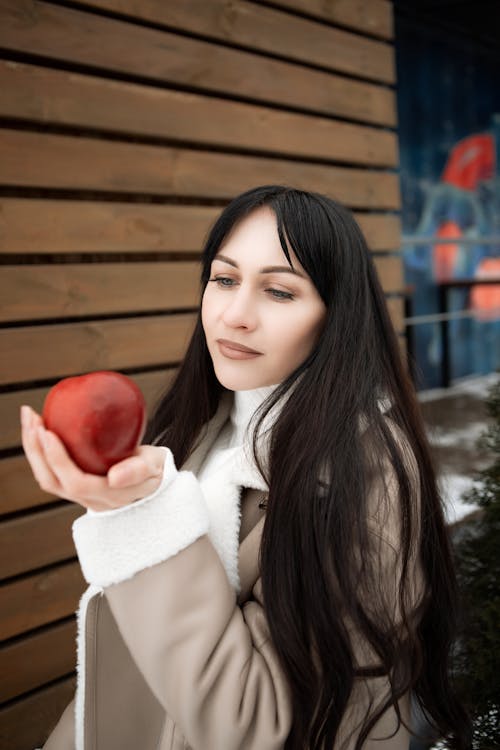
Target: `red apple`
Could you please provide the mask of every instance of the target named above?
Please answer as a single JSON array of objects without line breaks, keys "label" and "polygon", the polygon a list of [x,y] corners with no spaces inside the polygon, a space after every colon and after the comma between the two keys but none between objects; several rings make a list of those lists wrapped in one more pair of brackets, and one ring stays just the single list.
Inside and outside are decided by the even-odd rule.
[{"label": "red apple", "polygon": [[146,424],[146,408],[144,398],[138,386],[127,376],[111,371],[97,371],[85,375],[63,379],[50,389],[45,401],[42,414],[45,427],[59,436],[73,460],[85,472],[104,476],[112,465],[132,455],[143,437]]}]

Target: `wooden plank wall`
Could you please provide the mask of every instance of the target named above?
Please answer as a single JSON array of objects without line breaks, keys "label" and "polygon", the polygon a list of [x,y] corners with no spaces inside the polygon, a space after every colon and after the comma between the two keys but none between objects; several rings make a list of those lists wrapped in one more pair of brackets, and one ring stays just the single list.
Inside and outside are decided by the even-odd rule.
[{"label": "wooden plank wall", "polygon": [[79,509],[39,491],[20,449],[18,408],[25,401],[40,409],[47,389],[61,377],[107,367],[133,375],[151,403],[181,358],[192,324],[197,299],[199,250],[210,223],[230,197],[256,184],[285,183],[330,194],[353,208],[373,250],[398,330],[402,328],[399,197],[391,6],[387,0],[181,0],[87,0],[71,1],[0,0],[0,338],[1,342],[0,397],[2,428],[0,439],[0,639],[0,747],[28,750],[41,743],[74,690],[75,628],[73,613],[84,587],[69,531]]}]

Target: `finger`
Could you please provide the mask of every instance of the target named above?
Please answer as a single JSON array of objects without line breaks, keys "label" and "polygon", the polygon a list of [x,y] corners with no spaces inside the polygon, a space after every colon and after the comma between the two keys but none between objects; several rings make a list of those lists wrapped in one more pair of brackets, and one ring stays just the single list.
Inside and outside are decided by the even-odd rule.
[{"label": "finger", "polygon": [[20,409],[20,419],[21,423],[22,433],[27,434],[28,430],[32,427],[34,418],[38,416],[28,405],[22,405]]},{"label": "finger", "polygon": [[151,475],[151,469],[140,456],[134,456],[113,465],[109,470],[107,476],[109,487],[115,489],[126,488],[131,486],[140,484],[147,480]]},{"label": "finger", "polygon": [[21,436],[23,447],[26,440],[28,436],[28,432],[31,426],[31,409],[26,405],[22,405],[20,410],[21,432]]},{"label": "finger", "polygon": [[[44,425],[40,416],[32,409],[28,405],[23,405],[20,410],[22,431],[21,429],[23,448],[27,441],[30,445],[33,441],[32,438],[35,437],[35,443],[38,444],[38,439],[36,433],[36,427],[40,424]],[[40,450],[41,452],[41,446],[38,446]]]},{"label": "finger", "polygon": [[71,500],[85,504],[87,500],[92,499],[105,500],[101,497],[108,490],[106,478],[83,472],[70,457],[63,443],[56,434],[39,426],[37,430],[47,463],[63,489],[64,496]]},{"label": "finger", "polygon": [[22,442],[24,451],[32,470],[34,476],[41,489],[49,493],[57,495],[61,493],[62,488],[57,478],[48,465],[35,428],[31,424],[29,414],[24,417],[25,420],[22,431]]},{"label": "finger", "polygon": [[36,411],[32,409],[30,409],[31,415],[31,419],[32,425],[37,427],[40,426],[44,426],[43,418]]},{"label": "finger", "polygon": [[107,478],[109,486],[113,488],[125,488],[143,483],[153,478],[160,478],[163,472],[164,458],[164,451],[153,446],[140,446],[135,455],[113,465],[108,472]]},{"label": "finger", "polygon": [[159,484],[160,478],[153,479],[122,489],[114,489],[109,487],[107,478],[83,472],[74,462],[69,455],[64,445],[56,434],[38,427],[46,458],[60,483],[63,497],[78,503],[84,507],[97,511],[111,510],[124,506],[153,492]]}]

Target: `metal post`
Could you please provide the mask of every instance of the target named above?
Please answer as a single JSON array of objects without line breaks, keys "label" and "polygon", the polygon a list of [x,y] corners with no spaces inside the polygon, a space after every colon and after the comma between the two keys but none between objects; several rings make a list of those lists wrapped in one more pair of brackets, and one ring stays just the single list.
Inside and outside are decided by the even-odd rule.
[{"label": "metal post", "polygon": [[449,323],[446,316],[448,305],[448,287],[444,285],[438,285],[438,295],[439,313],[444,316],[441,320],[440,325],[441,333],[442,355],[441,373],[442,387],[448,388],[450,384],[450,357],[449,334]]}]

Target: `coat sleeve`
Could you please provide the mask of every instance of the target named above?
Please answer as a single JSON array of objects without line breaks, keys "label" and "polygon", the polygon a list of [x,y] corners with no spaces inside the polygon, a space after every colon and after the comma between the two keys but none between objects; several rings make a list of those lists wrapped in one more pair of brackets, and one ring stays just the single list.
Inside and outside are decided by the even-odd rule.
[{"label": "coat sleeve", "polygon": [[193,749],[212,748],[262,750],[282,748],[291,725],[288,691],[272,646],[261,602],[252,599],[240,608],[215,549],[207,536],[203,536],[177,555],[151,569],[143,571],[132,579],[105,589],[105,594],[126,642],[157,698],[176,722]]},{"label": "coat sleeve", "polygon": [[240,607],[221,561],[208,536],[208,513],[196,478],[190,473],[176,470],[170,453],[162,487],[145,502],[133,504],[124,511],[81,516],[73,526],[75,542],[84,574],[88,582],[102,587],[125,643],[157,699],[177,724],[192,748],[223,748],[227,750],[276,750],[283,747],[291,726],[291,714],[288,690],[271,643],[258,583],[254,590],[255,597]]},{"label": "coat sleeve", "polygon": [[67,707],[44,745],[42,750],[75,750],[75,703],[74,698]]}]

